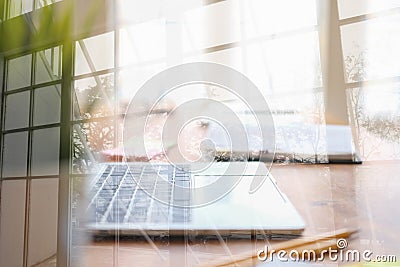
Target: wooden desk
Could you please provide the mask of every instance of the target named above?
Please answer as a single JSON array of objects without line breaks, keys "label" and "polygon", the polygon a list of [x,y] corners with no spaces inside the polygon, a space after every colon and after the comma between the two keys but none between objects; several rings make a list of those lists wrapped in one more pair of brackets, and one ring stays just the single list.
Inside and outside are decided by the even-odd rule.
[{"label": "wooden desk", "polygon": [[[349,249],[372,250],[375,255],[396,255],[400,259],[400,246],[399,242],[400,234],[400,161],[366,162],[361,165],[301,165],[297,164],[281,165],[273,165],[272,172],[281,189],[292,201],[308,225],[303,235],[310,236],[344,227],[359,228],[360,232],[348,241]],[[82,246],[72,247],[72,262],[80,260],[80,266],[192,266],[209,261],[251,250],[256,251],[263,248],[266,243],[264,240],[251,241],[250,239],[240,240],[175,240],[167,239],[151,243],[144,241],[123,241],[125,240],[95,242]],[[270,243],[280,242],[275,240]]]}]

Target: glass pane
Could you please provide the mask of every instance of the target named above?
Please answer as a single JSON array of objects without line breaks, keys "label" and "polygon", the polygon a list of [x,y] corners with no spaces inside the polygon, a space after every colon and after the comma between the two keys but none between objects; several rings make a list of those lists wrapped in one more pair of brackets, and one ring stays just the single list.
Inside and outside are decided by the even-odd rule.
[{"label": "glass pane", "polygon": [[270,35],[282,32],[296,30],[313,26],[317,24],[317,15],[316,0],[302,0],[304,1],[292,0],[269,1],[261,0],[251,0],[249,1],[243,1],[244,13],[244,18],[242,23],[245,33],[248,38],[251,38],[263,35]]},{"label": "glass pane", "polygon": [[298,92],[292,92],[289,96],[288,94],[268,96],[270,107],[274,115],[275,132],[276,142],[276,158],[283,162],[323,163],[328,162],[327,155],[328,150],[326,136],[327,129],[325,124],[324,109],[324,100],[322,92],[302,91]]},{"label": "glass pane", "polygon": [[[86,261],[82,259],[83,253],[85,253],[85,249],[88,245],[88,241],[90,242],[91,237],[89,233],[85,234],[82,230],[82,227],[85,223],[86,216],[89,212],[86,212],[90,200],[88,196],[88,191],[87,186],[89,182],[93,177],[86,175],[78,177],[70,176],[71,188],[71,229],[70,242],[71,246],[70,257],[70,266],[82,266],[86,265]],[[102,259],[105,254],[102,252]]]},{"label": "glass pane", "polygon": [[400,159],[400,119],[398,114],[400,114],[400,83],[383,83],[371,86],[366,86],[362,88],[347,89],[347,97],[349,105],[349,111],[352,125],[354,130],[355,138],[355,142],[361,157],[364,161],[373,160],[389,160]]},{"label": "glass pane", "polygon": [[[76,230],[78,232],[81,228],[83,221],[83,217],[89,204],[90,198],[88,194],[88,190],[87,186],[90,182],[93,177],[85,175],[76,177],[74,176],[70,176],[71,188],[71,221],[72,231]],[[77,234],[72,236],[74,238],[72,241],[73,243],[79,241],[76,239],[83,238]],[[80,230],[80,235],[82,234]]]},{"label": "glass pane", "polygon": [[[124,28],[120,30],[120,64],[123,66],[156,59],[163,59],[166,55],[166,25],[165,18],[144,23],[137,24]],[[180,39],[175,41],[180,42]]]},{"label": "glass pane", "polygon": [[33,10],[33,4],[34,0],[10,0],[8,1],[9,7],[9,12],[8,17],[11,18],[27,13]]},{"label": "glass pane", "polygon": [[148,0],[144,1],[138,0],[116,0],[116,4],[118,8],[118,17],[121,23],[125,25],[129,23],[138,23],[155,19],[159,18],[163,13],[163,0]]},{"label": "glass pane", "polygon": [[24,92],[8,95],[6,98],[5,117],[5,122],[4,129],[7,130],[28,127],[29,125],[29,116],[30,98],[30,94],[29,90]]},{"label": "glass pane", "polygon": [[242,49],[240,48],[233,48],[229,49],[226,49],[210,53],[207,53],[202,55],[189,58],[192,62],[201,61],[211,62],[226,65],[235,69],[239,71],[243,71],[243,63],[242,59],[243,59]]},{"label": "glass pane", "polygon": [[7,70],[7,90],[9,91],[11,90],[28,86],[31,84],[31,67],[32,55],[27,55],[25,56],[19,57],[8,61]]},{"label": "glass pane", "polygon": [[342,26],[341,31],[343,52],[347,82],[354,82],[375,79],[380,79],[400,75],[400,41],[400,14],[374,19],[358,23]]},{"label": "glass pane", "polygon": [[72,150],[73,156],[73,173],[85,173],[89,172],[94,163],[101,161],[109,160],[108,156],[112,154],[114,146],[114,121],[110,120],[105,120],[101,121],[74,125],[73,138],[73,146]]},{"label": "glass pane", "polygon": [[340,19],[345,19],[345,18],[357,16],[366,14],[385,10],[393,8],[400,7],[400,2],[397,0],[386,0],[382,1],[376,0],[338,0],[339,13]]},{"label": "glass pane", "polygon": [[36,0],[35,10],[36,9],[38,9],[51,4],[62,1],[63,0]]},{"label": "glass pane", "polygon": [[57,80],[61,78],[61,47],[55,47],[42,51],[36,53],[36,58],[35,81],[36,84],[50,81]]},{"label": "glass pane", "polygon": [[28,132],[21,132],[19,133],[13,133],[4,135],[3,152],[3,162],[2,177],[11,177],[26,176],[27,160],[28,138]]},{"label": "glass pane", "polygon": [[[249,45],[246,50],[248,56],[246,57],[249,75],[254,78],[256,83],[263,86],[268,82],[267,88],[260,89],[265,92],[269,90],[275,93],[279,93],[302,90],[321,86],[321,74],[318,33],[316,32],[310,32],[293,35],[289,37],[281,38],[259,44]],[[257,64],[260,68],[256,69]],[[264,74],[265,76],[259,74]]]},{"label": "glass pane", "polygon": [[23,266],[24,231],[25,215],[26,184],[25,180],[17,180],[7,181],[3,180],[1,185],[0,234],[0,266]]},{"label": "glass pane", "polygon": [[[192,56],[185,59],[185,61],[190,62],[196,62],[203,61],[216,63],[228,66],[240,72],[244,73],[243,58],[242,48],[232,48],[230,49],[225,49],[223,50],[196,56]],[[208,87],[208,96],[216,100],[221,101],[232,100],[234,99],[232,94],[225,90],[219,90],[218,87]],[[262,74],[265,75],[265,73]]]},{"label": "glass pane", "polygon": [[49,266],[51,262],[55,262],[57,247],[57,225],[58,203],[58,178],[53,179],[35,179],[31,182],[30,205],[29,235],[28,254],[28,266],[36,266],[35,264],[42,262],[43,265]]},{"label": "glass pane", "polygon": [[[131,68],[123,70],[119,73],[118,82],[118,89],[119,113],[125,113],[129,103],[136,93],[144,83],[154,75],[161,71],[165,68],[164,62],[159,64],[149,65],[135,68]],[[148,107],[149,109],[153,103],[149,103],[148,99],[143,99],[142,103],[146,111]]]},{"label": "glass pane", "polygon": [[112,68],[114,67],[114,32],[104,34],[100,35],[83,40],[77,41],[76,45],[75,70],[75,75],[78,75],[102,70]]},{"label": "glass pane", "polygon": [[32,150],[31,175],[57,175],[59,172],[59,127],[55,128],[51,128],[38,130],[33,131],[32,144]]},{"label": "glass pane", "polygon": [[240,40],[240,8],[239,1],[235,0],[228,0],[187,11],[184,15],[183,21],[185,38],[190,40],[189,43],[184,41],[184,51],[196,50],[238,41]]},{"label": "glass pane", "polygon": [[86,119],[102,117],[112,115],[114,112],[114,98],[115,100],[114,91],[114,74],[110,74],[106,75],[92,77],[75,81],[74,110],[74,119]]},{"label": "glass pane", "polygon": [[60,85],[51,86],[37,89],[35,89],[34,94],[34,113],[33,122],[35,126],[38,125],[56,123],[60,122],[60,117],[61,95],[61,90]]}]

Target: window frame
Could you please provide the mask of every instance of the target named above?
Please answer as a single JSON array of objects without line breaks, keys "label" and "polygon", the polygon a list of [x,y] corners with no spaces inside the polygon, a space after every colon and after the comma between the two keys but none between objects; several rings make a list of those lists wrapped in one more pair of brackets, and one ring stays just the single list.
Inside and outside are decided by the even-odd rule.
[{"label": "window frame", "polygon": [[[60,129],[61,122],[44,124],[38,125],[34,125],[34,107],[35,90],[38,89],[53,86],[61,85],[62,78],[52,81],[35,84],[36,59],[37,59],[36,55],[42,51],[56,47],[62,47],[58,44],[30,50],[5,56],[4,53],[1,57],[1,95],[1,124],[0,135],[1,151],[0,160],[1,174],[3,170],[4,149],[4,136],[8,134],[19,133],[27,133],[27,144],[26,175],[19,177],[6,177],[0,176],[0,191],[2,181],[21,180],[26,182],[25,195],[25,212],[23,250],[23,262],[24,266],[27,266],[28,262],[30,216],[31,202],[30,204],[31,185],[33,180],[50,179],[60,179],[60,173],[48,175],[31,175],[33,151],[33,135],[35,131],[46,129]],[[28,126],[5,130],[4,128],[6,117],[5,109],[7,96],[19,94],[25,92],[29,92]],[[30,85],[15,89],[7,90],[8,62],[13,59],[25,56],[31,54]]]}]

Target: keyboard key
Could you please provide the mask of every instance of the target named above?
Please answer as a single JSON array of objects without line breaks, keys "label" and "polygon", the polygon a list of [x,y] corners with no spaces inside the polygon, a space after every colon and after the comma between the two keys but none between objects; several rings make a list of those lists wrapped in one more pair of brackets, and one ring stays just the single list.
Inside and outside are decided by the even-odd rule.
[{"label": "keyboard key", "polygon": [[92,197],[97,196],[92,202],[95,210],[94,214],[97,222],[102,222],[111,202],[112,206],[105,221],[110,222],[122,222],[127,218],[127,222],[134,223],[150,221],[155,223],[168,222],[169,214],[171,209],[173,221],[178,222],[188,221],[190,218],[190,209],[172,208],[167,204],[162,204],[173,201],[174,205],[185,207],[190,205],[190,174],[187,167],[175,169],[174,165],[167,165],[163,164],[154,166],[148,165],[134,165],[128,167],[125,165],[112,165],[111,163],[101,175],[93,187],[90,192]]}]

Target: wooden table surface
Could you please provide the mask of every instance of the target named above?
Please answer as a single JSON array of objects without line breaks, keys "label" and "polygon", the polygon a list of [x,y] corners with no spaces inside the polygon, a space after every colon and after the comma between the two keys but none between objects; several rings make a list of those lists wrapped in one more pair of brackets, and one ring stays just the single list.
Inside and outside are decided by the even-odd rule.
[{"label": "wooden table surface", "polygon": [[[352,228],[358,228],[359,232],[348,241],[349,249],[370,250],[376,255],[396,255],[400,260],[400,246],[398,242],[400,235],[400,161],[377,161],[367,162],[360,165],[319,164],[313,165],[290,164],[284,165],[274,164],[271,170],[280,188],[289,198],[301,214],[307,225],[303,235],[310,236],[345,227]],[[204,239],[194,240],[186,238],[175,240],[169,238],[149,242],[145,240],[114,240],[95,242],[73,246],[71,251],[72,263],[77,263],[81,266],[194,266],[217,259],[249,251],[256,251],[263,248],[266,242],[275,243],[280,241],[251,240],[250,238],[241,240],[229,239]],[[344,263],[332,263],[334,267]],[[327,262],[317,264],[322,266]]]}]

